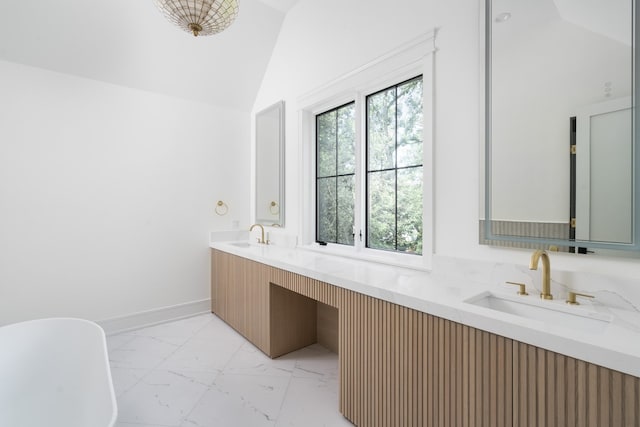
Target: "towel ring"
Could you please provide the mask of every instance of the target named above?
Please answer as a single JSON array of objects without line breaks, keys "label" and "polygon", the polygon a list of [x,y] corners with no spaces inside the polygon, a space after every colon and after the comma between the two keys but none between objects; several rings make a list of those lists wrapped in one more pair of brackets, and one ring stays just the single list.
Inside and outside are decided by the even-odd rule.
[{"label": "towel ring", "polygon": [[229,209],[227,204],[221,200],[219,200],[216,205],[215,209],[215,213],[218,215],[222,216],[227,214]]},{"label": "towel ring", "polygon": [[272,215],[278,215],[279,213],[279,207],[277,202],[273,201],[270,202],[269,210]]}]

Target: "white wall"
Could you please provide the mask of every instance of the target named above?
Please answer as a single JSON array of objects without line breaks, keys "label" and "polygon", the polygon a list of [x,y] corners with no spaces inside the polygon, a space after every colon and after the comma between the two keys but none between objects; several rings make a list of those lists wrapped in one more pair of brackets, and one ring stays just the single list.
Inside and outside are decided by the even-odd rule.
[{"label": "white wall", "polygon": [[[250,118],[248,114],[0,61],[0,324],[43,316],[78,316],[99,320],[209,298],[208,231],[231,228],[234,218],[243,228],[249,224],[251,183]],[[286,230],[297,234],[300,221],[299,130],[295,99],[421,34],[438,26],[435,84],[435,254],[440,257],[454,257],[526,265],[529,255],[527,250],[507,250],[478,245],[479,174],[482,109],[480,101],[481,77],[480,0],[401,0],[391,3],[378,0],[327,1],[301,0],[287,16],[254,106],[254,113],[283,98],[286,102],[287,175]],[[640,276],[640,262],[629,259],[552,255],[553,268],[634,278]],[[222,199],[231,207],[228,215],[220,218],[213,213],[216,200]]]},{"label": "white wall", "polygon": [[[214,229],[230,229],[234,218],[244,227],[249,223],[249,114],[0,61],[0,325],[30,318],[50,316],[76,316],[99,320],[209,298],[209,265],[208,232]],[[229,214],[221,218],[214,213],[215,202],[220,198],[229,205]]]},{"label": "white wall", "polygon": [[301,0],[286,16],[270,62],[254,105],[254,113],[282,99],[286,101],[286,208],[285,224],[287,229],[297,233],[300,224],[299,187],[301,180],[298,168],[300,152],[296,98],[358,67],[402,43],[433,29],[433,23],[429,24],[430,1],[398,0],[392,3],[379,0],[365,1],[342,1],[338,0],[314,1]]},{"label": "white wall", "polygon": [[[254,106],[255,112],[281,99],[285,99],[287,112],[286,229],[297,234],[300,221],[300,198],[299,135],[296,98],[366,63],[396,46],[438,26],[435,80],[436,105],[435,110],[435,252],[437,256],[506,262],[527,265],[530,251],[514,249],[499,249],[478,244],[478,211],[480,190],[481,130],[483,107],[480,102],[482,41],[480,12],[483,2],[479,0],[403,0],[391,3],[379,0],[327,1],[301,0],[287,16]],[[628,259],[597,257],[583,258],[566,254],[553,254],[552,259],[554,269],[600,273],[634,278],[640,274],[640,262]]]}]

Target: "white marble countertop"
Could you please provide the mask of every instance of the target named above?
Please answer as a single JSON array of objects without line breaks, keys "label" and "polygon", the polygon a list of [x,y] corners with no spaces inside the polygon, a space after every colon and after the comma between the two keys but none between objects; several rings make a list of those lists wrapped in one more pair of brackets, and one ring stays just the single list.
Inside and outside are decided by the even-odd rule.
[{"label": "white marble countertop", "polygon": [[[517,289],[500,283],[488,285],[470,280],[447,278],[446,274],[439,274],[340,257],[299,248],[291,248],[273,245],[241,244],[234,242],[211,242],[210,247],[216,249],[299,274],[357,292],[526,343],[629,374],[640,377],[640,313],[630,310],[594,305],[587,302],[575,308],[576,312],[611,320],[598,327],[567,326],[571,323],[554,320],[544,321],[515,315],[465,302],[481,294],[489,293],[540,307],[549,307],[566,312],[574,309],[562,300],[542,301],[532,291],[530,296],[514,296]],[[585,326],[594,320],[585,317]]]}]

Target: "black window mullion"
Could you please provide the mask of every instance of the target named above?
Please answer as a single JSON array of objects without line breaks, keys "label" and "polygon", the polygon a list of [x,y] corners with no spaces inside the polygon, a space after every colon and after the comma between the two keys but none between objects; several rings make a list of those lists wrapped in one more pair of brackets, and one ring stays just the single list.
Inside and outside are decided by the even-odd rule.
[{"label": "black window mullion", "polygon": [[[365,131],[361,142],[364,146],[364,158],[365,166],[362,170],[365,183],[364,202],[365,216],[364,229],[359,232],[365,232],[365,247],[371,247],[372,242],[371,227],[379,224],[385,228],[375,231],[379,232],[374,239],[374,246],[393,251],[401,251],[399,241],[399,226],[409,220],[405,218],[400,218],[399,194],[400,190],[399,178],[406,175],[410,179],[415,179],[415,172],[409,171],[424,166],[415,155],[415,148],[403,146],[403,154],[406,147],[410,156],[406,158],[402,167],[399,167],[400,130],[399,125],[400,117],[413,122],[409,114],[420,114],[419,110],[413,110],[413,101],[417,95],[413,88],[409,90],[407,85],[422,77],[418,76],[368,95],[365,99],[364,105]],[[316,126],[323,125],[323,138],[334,131],[333,140],[323,139],[323,155],[327,157],[332,154],[326,150],[326,144],[335,143],[334,152],[335,171],[328,176],[322,177],[333,179],[333,183],[321,181],[318,176],[321,169],[325,175],[331,172],[329,164],[316,162],[316,191],[318,201],[321,200],[319,192],[322,192],[323,207],[333,202],[333,212],[326,211],[330,216],[320,218],[320,212],[319,205],[316,206],[316,235],[320,237],[320,229],[324,238],[339,244],[342,238],[340,231],[346,231],[342,226],[342,220],[348,221],[347,225],[353,221],[340,213],[344,209],[352,206],[352,202],[342,197],[352,197],[353,181],[358,174],[354,172],[346,173],[354,168],[349,163],[349,169],[339,170],[344,160],[350,162],[354,159],[350,157],[343,159],[338,158],[343,148],[352,151],[351,147],[340,147],[340,130],[347,132],[347,128],[341,126],[341,117],[347,118],[347,110],[342,110],[352,102],[332,109],[316,116]],[[371,114],[373,106],[378,104],[382,107],[394,108],[394,114],[381,116],[382,124],[387,123],[394,126],[387,135],[395,139],[387,147],[392,144],[394,150],[392,163],[370,165],[370,156],[372,155],[371,132],[378,136],[379,131],[369,122],[376,118]],[[394,197],[393,206],[388,198],[380,199],[385,200],[385,206],[380,206],[374,210],[371,204],[371,196],[378,200],[378,195],[369,187],[379,182],[389,196]],[[399,110],[399,97],[402,89],[411,97],[412,103],[407,104],[407,109]],[[405,189],[409,197],[413,200],[417,197],[415,193]],[[349,237],[345,237],[344,243],[356,244]],[[348,115],[352,120],[354,112],[350,105]],[[382,216],[377,219],[371,216],[378,211]],[[336,191],[332,198],[328,197],[331,190]],[[387,234],[392,225],[394,235]],[[315,152],[319,160],[319,146]],[[412,218],[418,214],[412,210]],[[329,226],[331,220],[335,221],[333,226]],[[352,126],[352,122],[348,122],[345,126]],[[387,226],[381,223],[386,219]],[[352,129],[348,133],[352,138]],[[414,208],[412,204],[405,208]],[[384,96],[389,104],[384,103]],[[387,158],[385,153],[381,160]],[[331,122],[329,118],[333,118],[335,122]],[[387,132],[381,128],[379,132]],[[394,123],[388,123],[389,118]],[[345,206],[338,206],[344,202]],[[331,116],[322,116],[329,113]],[[334,239],[331,233],[336,234]],[[389,218],[392,213],[394,218]],[[415,246],[415,241],[410,244]],[[390,182],[393,176],[394,182]],[[417,162],[421,164],[411,164]],[[408,232],[413,232],[408,228]]]},{"label": "black window mullion", "polygon": [[[343,108],[352,108],[353,101],[317,115],[316,116],[316,129],[319,129],[319,125],[323,117],[330,113],[333,117],[334,121],[324,120],[323,122],[329,129],[333,127],[334,137],[330,142],[335,144],[334,149],[334,171],[326,170],[327,164],[320,163],[320,158],[319,131],[316,132],[316,223],[316,241],[320,240],[332,243],[345,244],[350,244],[348,240],[342,241],[340,237],[341,218],[340,215],[340,182],[344,181],[343,177],[355,176],[355,171],[351,173],[343,172],[339,173],[340,161],[339,157],[340,149],[339,145],[340,115],[341,111],[344,112]],[[326,217],[320,218],[320,199],[327,201],[333,201],[335,209],[330,219],[334,221],[333,230],[330,230],[322,225],[328,222]],[[323,196],[328,196],[328,192],[332,187],[335,192],[332,199],[326,200]],[[321,164],[325,172],[332,172],[325,176],[319,177],[320,168]],[[322,179],[333,179],[333,183],[322,183]],[[330,235],[333,231],[334,235]]]},{"label": "black window mullion", "polygon": [[[367,172],[387,172],[395,170],[404,170],[414,168],[421,167],[424,165],[420,164],[416,164],[418,165],[404,166],[396,168],[389,168],[374,170],[370,170]],[[344,176],[348,175],[350,174],[344,174],[346,175]],[[337,175],[340,176],[342,175]]]},{"label": "black window mullion", "polygon": [[398,85],[394,89],[394,110],[395,114],[394,121],[394,130],[395,146],[394,161],[395,197],[394,195],[395,209],[394,215],[395,219],[394,243],[394,248],[397,252],[398,248],[398,101]]},{"label": "black window mullion", "polygon": [[319,180],[319,165],[320,161],[319,134],[319,114],[316,117],[315,131],[316,129],[316,139],[315,143],[316,147],[316,159],[315,163],[316,175],[316,189],[315,193],[316,197],[316,202],[315,211],[316,221],[315,240],[319,242],[320,232],[319,203],[320,203]]},{"label": "black window mullion", "polygon": [[[419,168],[423,168],[424,164],[412,164],[405,166],[399,167],[399,160],[398,156],[400,143],[399,138],[399,121],[400,117],[399,106],[399,97],[400,89],[411,82],[415,80],[421,79],[421,75],[392,86],[367,95],[365,105],[365,138],[364,142],[366,151],[366,167],[365,186],[366,208],[365,223],[367,240],[366,247],[371,247],[370,234],[370,227],[373,221],[370,203],[371,191],[372,173],[382,173],[387,172],[389,175],[393,171],[394,182],[390,190],[394,192],[393,210],[394,218],[390,218],[394,227],[394,234],[391,242],[386,243],[388,250],[400,251],[399,238],[399,226],[400,222],[399,213],[400,209],[399,202],[399,178],[401,170],[407,170]],[[381,167],[382,165],[370,169],[370,161],[369,157],[371,153],[370,139],[371,123],[370,107],[373,97],[384,92],[394,96],[392,103],[395,109],[392,117],[394,127],[393,131],[394,157],[392,167]],[[382,248],[386,244],[382,241],[375,244],[380,243]]]},{"label": "black window mullion", "polygon": [[[364,233],[365,237],[364,247],[369,248],[369,172],[370,174],[369,167],[369,99],[368,95],[365,99],[364,111],[365,109],[365,136],[364,141],[365,157],[364,161],[365,161],[364,173],[365,185],[364,203],[365,213]],[[362,235],[362,230],[359,230],[361,237]]]},{"label": "black window mullion", "polygon": [[336,243],[339,243],[340,238],[338,235],[338,231],[341,229],[338,225],[338,218],[340,218],[340,215],[338,215],[339,208],[338,207],[338,154],[341,150],[338,150],[338,116],[340,113],[340,109],[337,109],[336,112],[336,170],[335,174],[336,182],[336,235]]}]

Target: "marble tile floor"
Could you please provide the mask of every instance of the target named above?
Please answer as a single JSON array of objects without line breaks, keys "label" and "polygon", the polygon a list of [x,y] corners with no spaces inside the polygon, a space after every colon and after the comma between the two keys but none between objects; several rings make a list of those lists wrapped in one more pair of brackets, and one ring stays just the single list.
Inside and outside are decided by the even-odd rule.
[{"label": "marble tile floor", "polygon": [[352,426],[338,411],[338,356],[316,344],[273,360],[266,356],[220,319],[211,313],[130,332],[109,336],[107,342],[119,413],[117,427],[242,427],[265,426]]}]

